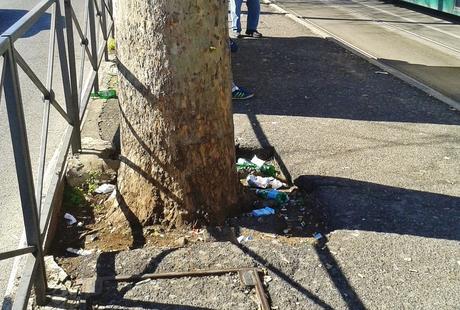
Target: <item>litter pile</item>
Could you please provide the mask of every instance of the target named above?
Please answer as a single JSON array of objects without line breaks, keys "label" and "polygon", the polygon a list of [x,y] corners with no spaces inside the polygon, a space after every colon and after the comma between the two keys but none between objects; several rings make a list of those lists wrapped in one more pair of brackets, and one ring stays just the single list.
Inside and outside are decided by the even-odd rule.
[{"label": "litter pile", "polygon": [[[238,226],[241,234],[242,228],[248,228],[255,231],[268,233],[272,233],[285,236],[312,237],[316,233],[318,234],[322,226],[319,214],[313,207],[313,203],[308,195],[295,186],[289,185],[290,184],[277,169],[274,163],[267,162],[255,156],[251,160],[239,158],[236,164],[241,183],[248,188],[250,192],[254,194],[253,208],[249,213],[245,214],[241,217],[229,221],[229,225],[234,227]],[[252,240],[253,236],[239,236],[238,241],[243,242]],[[249,234],[254,234],[254,232],[249,232]]]}]

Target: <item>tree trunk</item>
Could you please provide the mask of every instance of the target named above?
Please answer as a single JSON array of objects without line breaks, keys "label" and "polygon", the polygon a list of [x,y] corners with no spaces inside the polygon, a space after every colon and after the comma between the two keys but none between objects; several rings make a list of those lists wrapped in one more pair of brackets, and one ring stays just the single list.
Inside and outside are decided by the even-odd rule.
[{"label": "tree trunk", "polygon": [[116,13],[117,51],[119,73],[119,98],[121,110],[121,164],[118,181],[119,193],[124,203],[143,225],[158,221],[170,225],[193,224],[198,221],[214,224],[221,223],[237,204],[237,183],[231,98],[230,63],[228,47],[227,0],[118,0]]}]

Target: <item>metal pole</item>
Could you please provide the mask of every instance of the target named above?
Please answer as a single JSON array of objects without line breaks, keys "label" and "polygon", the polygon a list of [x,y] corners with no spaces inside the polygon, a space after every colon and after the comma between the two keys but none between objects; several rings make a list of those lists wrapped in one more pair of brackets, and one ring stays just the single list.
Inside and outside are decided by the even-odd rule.
[{"label": "metal pole", "polygon": [[[107,29],[107,22],[106,13],[105,0],[101,0],[101,6],[102,24],[102,31],[104,40],[106,41],[108,40]],[[109,57],[108,52],[107,42],[106,42],[104,50],[104,57],[105,61],[109,61]]]},{"label": "metal pole", "polygon": [[[112,0],[108,0],[108,4],[109,16],[111,17],[112,23],[114,20],[114,11],[113,4]],[[113,36],[111,37],[115,37],[115,29],[113,26],[113,30],[111,35]]]},{"label": "metal pole", "polygon": [[99,85],[97,61],[98,57],[97,52],[97,45],[96,28],[96,24],[95,19],[96,19],[94,6],[94,0],[90,0],[88,3],[89,21],[90,32],[91,54],[93,61],[93,70],[96,72],[94,81],[93,86],[94,92],[98,93],[99,89]]},{"label": "metal pole", "polygon": [[[42,127],[40,149],[40,156],[39,163],[38,176],[36,186],[36,199],[37,203],[38,215],[40,218],[41,212],[42,199],[43,187],[43,182],[46,156],[48,135],[49,121],[50,112],[51,98],[44,98],[44,107],[42,123]],[[49,43],[48,60],[46,87],[50,94],[50,97],[53,96],[52,90],[52,86],[54,66],[55,37],[56,23],[56,8],[57,4],[55,3],[53,12],[52,13]]]},{"label": "metal pole", "polygon": [[[74,42],[73,25],[72,19],[71,0],[64,0],[65,22],[66,26],[68,62],[64,63],[64,59],[67,60],[65,56],[65,47],[63,35],[61,33],[63,27],[58,27],[58,31],[57,35],[61,64],[61,68],[63,76],[68,82],[70,79],[70,98],[66,98],[66,102],[67,112],[73,123],[73,135],[71,143],[72,147],[72,153],[77,153],[81,148],[80,118],[79,117],[78,90],[76,68],[75,62],[76,62]],[[66,82],[63,78],[64,83],[64,87],[66,87]]]},{"label": "metal pole", "polygon": [[[80,103],[82,100],[82,96],[83,84],[86,54],[85,53],[88,43],[87,37],[88,29],[88,4],[90,0],[87,0],[85,5],[84,18],[84,32],[83,37],[81,40],[81,54],[80,69],[80,73],[78,87],[78,99]],[[92,60],[91,58],[90,61]]]},{"label": "metal pole", "polygon": [[11,38],[7,37],[9,41],[9,49],[4,55],[5,69],[4,93],[14,154],[21,204],[27,242],[27,246],[33,246],[36,248],[35,257],[37,269],[33,276],[37,304],[42,305],[46,303],[46,276],[44,264],[37,208],[34,189],[33,178],[25,121],[18,74],[13,52],[14,48]]}]

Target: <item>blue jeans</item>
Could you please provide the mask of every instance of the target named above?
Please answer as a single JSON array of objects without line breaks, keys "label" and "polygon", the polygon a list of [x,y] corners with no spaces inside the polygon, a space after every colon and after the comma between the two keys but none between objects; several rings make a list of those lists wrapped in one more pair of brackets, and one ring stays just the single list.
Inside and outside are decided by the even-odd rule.
[{"label": "blue jeans", "polygon": [[[257,30],[258,25],[259,21],[260,9],[260,0],[246,0],[246,4],[248,9],[247,26],[247,31],[253,31]],[[230,0],[230,7],[232,23],[232,30],[235,32],[241,32],[241,22],[240,18],[241,12],[241,7],[244,0]]]}]

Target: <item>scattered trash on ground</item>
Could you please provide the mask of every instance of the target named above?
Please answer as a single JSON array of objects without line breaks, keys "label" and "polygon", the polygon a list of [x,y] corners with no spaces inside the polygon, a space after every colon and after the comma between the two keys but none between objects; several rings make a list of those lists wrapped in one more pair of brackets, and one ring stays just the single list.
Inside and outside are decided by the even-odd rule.
[{"label": "scattered trash on ground", "polygon": [[244,243],[242,242],[252,241],[253,239],[253,237],[249,236],[239,236],[237,239],[238,243]]},{"label": "scattered trash on ground", "polygon": [[264,275],[263,281],[264,279],[264,284],[267,286],[269,282],[270,282],[274,279],[270,276],[266,275]]},{"label": "scattered trash on ground", "polygon": [[321,233],[317,232],[313,234],[313,236],[316,240],[320,240],[324,237],[323,236]]},{"label": "scattered trash on ground", "polygon": [[252,216],[256,217],[260,217],[264,216],[271,215],[275,214],[275,210],[272,208],[268,207],[264,207],[264,208],[253,210],[251,213]]},{"label": "scattered trash on ground", "polygon": [[69,213],[65,213],[64,215],[64,219],[65,219],[68,225],[72,225],[76,223],[77,223],[77,221],[75,217]]},{"label": "scattered trash on ground", "polygon": [[256,165],[260,168],[261,167],[265,164],[265,161],[261,159],[259,159],[255,154],[254,156],[251,160],[252,163]]},{"label": "scattered trash on ground", "polygon": [[281,204],[287,203],[289,200],[289,198],[287,194],[283,192],[281,192],[277,190],[271,189],[273,190],[256,190],[256,193],[259,197],[270,200],[273,200]]},{"label": "scattered trash on ground", "polygon": [[106,194],[111,193],[115,190],[116,186],[112,184],[103,184],[96,188],[95,193],[100,194]]},{"label": "scattered trash on ground", "polygon": [[92,98],[107,99],[117,98],[117,95],[116,90],[112,89],[107,89],[109,90],[103,90],[99,91],[96,93],[92,93],[91,96]]},{"label": "scattered trash on ground", "polygon": [[265,177],[257,176],[250,174],[246,179],[248,183],[249,186],[254,187],[261,188],[266,189],[264,188],[270,187],[273,189],[278,189],[283,187],[287,187],[288,186],[284,183],[278,180],[273,177]]},{"label": "scattered trash on ground", "polygon": [[240,171],[257,172],[263,175],[264,176],[272,177],[276,177],[277,173],[276,169],[273,165],[267,164],[255,156],[256,157],[251,160],[253,160],[257,163],[255,163],[252,161],[248,161],[247,159],[239,158],[236,165],[238,170]]},{"label": "scattered trash on ground", "polygon": [[81,256],[85,256],[93,254],[93,251],[89,250],[80,249],[70,248],[70,247],[66,249],[67,252]]},{"label": "scattered trash on ground", "polygon": [[377,71],[374,73],[379,74],[387,75],[390,73],[383,71]]}]

